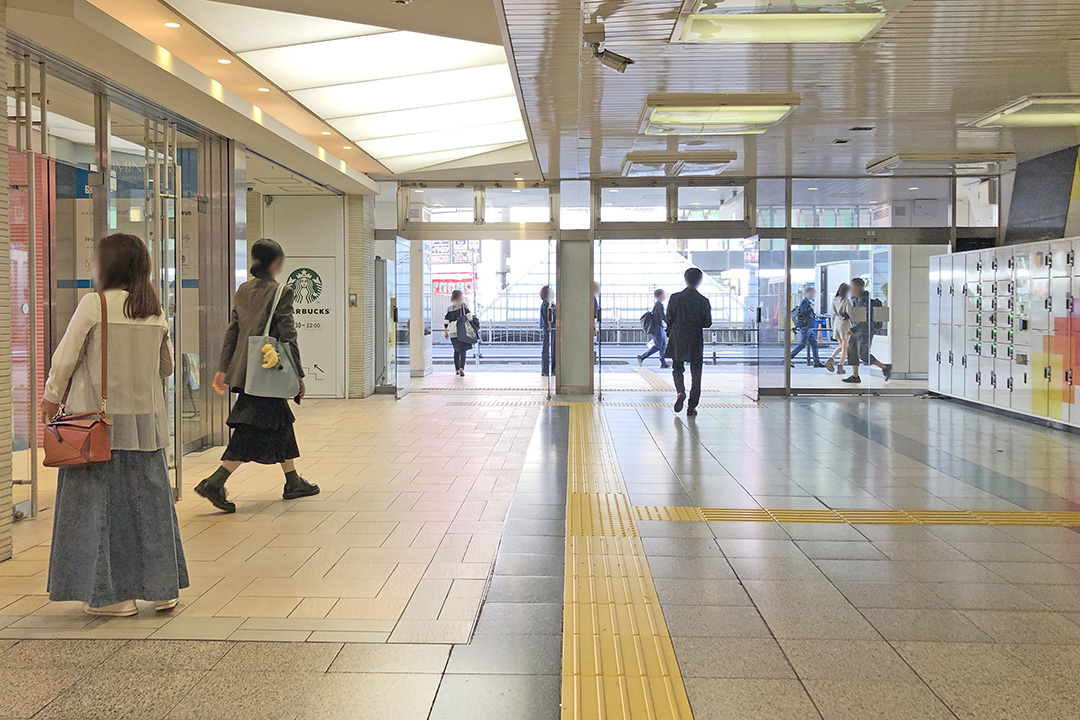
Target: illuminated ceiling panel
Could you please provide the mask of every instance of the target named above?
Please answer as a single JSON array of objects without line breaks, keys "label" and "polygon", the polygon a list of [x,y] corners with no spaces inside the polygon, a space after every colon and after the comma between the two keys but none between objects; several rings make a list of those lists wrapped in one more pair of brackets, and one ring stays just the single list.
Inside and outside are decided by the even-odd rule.
[{"label": "illuminated ceiling panel", "polygon": [[718,44],[737,43],[852,43],[861,41],[874,31],[890,14],[904,4],[903,0],[686,0],[673,40],[688,43]]},{"label": "illuminated ceiling panel", "polygon": [[1053,127],[1065,127],[1080,126],[1080,95],[1063,94],[1025,96],[999,109],[973,123],[977,127],[1014,127],[1018,128]]},{"label": "illuminated ceiling panel", "polygon": [[283,90],[346,135],[356,145],[395,172],[408,172],[439,164],[458,161],[528,141],[505,52],[501,46],[202,0],[169,0],[175,8]]}]

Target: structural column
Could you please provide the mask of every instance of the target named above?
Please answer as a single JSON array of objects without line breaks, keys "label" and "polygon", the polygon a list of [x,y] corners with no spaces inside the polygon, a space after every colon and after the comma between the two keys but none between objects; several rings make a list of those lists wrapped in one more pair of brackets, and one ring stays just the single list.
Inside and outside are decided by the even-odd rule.
[{"label": "structural column", "polygon": [[556,302],[557,308],[556,391],[561,394],[592,394],[594,385],[594,354],[595,342],[592,285],[593,277],[593,241],[585,237],[580,239],[560,239],[557,250],[557,267]]},{"label": "structural column", "polygon": [[375,327],[376,305],[375,282],[375,200],[373,196],[349,195],[346,200],[347,305],[348,383],[347,394],[349,398],[362,398],[373,394],[375,382]]},{"label": "structural column", "polygon": [[[0,155],[0,560],[10,559],[13,550],[12,539],[13,505],[12,482],[12,381],[11,326],[10,251],[9,204],[9,168],[8,153],[3,151]],[[7,0],[0,0],[0,39],[6,47]],[[0,124],[0,147],[8,148],[8,122]],[[0,53],[0,73],[6,78],[9,59],[7,53]]]}]

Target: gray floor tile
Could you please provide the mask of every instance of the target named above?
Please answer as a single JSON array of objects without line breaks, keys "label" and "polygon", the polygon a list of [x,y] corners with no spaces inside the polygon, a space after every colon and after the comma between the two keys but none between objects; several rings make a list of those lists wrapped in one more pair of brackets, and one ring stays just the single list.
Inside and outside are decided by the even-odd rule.
[{"label": "gray floor tile", "polygon": [[1001,646],[989,643],[925,642],[894,642],[893,646],[897,651],[921,678],[933,686],[944,683],[957,683],[1010,682],[1035,679],[1036,674],[1019,659],[1006,652]]},{"label": "gray floor tile", "polygon": [[901,582],[913,579],[905,570],[902,564],[888,560],[816,560],[816,565],[824,575],[834,582]]},{"label": "gray floor tile", "polygon": [[770,638],[675,637],[673,641],[680,672],[684,678],[794,679],[795,675],[776,641]]},{"label": "gray floor tile", "polygon": [[721,558],[722,554],[714,538],[692,538],[646,537],[641,540],[647,556],[705,557]]},{"label": "gray floor tile", "polygon": [[40,640],[23,640],[0,654],[0,667],[30,668],[35,667],[94,666],[100,664],[120,650],[128,641],[116,640],[65,640],[44,639]]},{"label": "gray floor tile", "polygon": [[395,644],[363,644],[349,643],[344,646],[330,665],[329,672],[358,673],[394,673],[417,674],[435,673],[440,674],[445,670],[450,650],[450,645],[425,644],[421,645]]},{"label": "gray floor tile", "polygon": [[662,608],[669,634],[673,637],[739,638],[769,637],[769,632],[756,609],[752,607],[731,607],[680,605],[667,605]]},{"label": "gray floor tile", "polygon": [[729,562],[740,580],[744,581],[763,580],[818,580],[823,579],[823,575],[814,562],[805,557],[799,558],[769,557],[760,558],[754,557],[737,557],[729,558]]},{"label": "gray floor tile", "polygon": [[356,675],[328,674],[324,675],[311,675],[304,678],[297,702],[297,720],[382,720],[386,718],[397,720],[426,720],[440,684],[440,674],[366,674]]},{"label": "gray floor tile", "polygon": [[1063,585],[1020,584],[1014,586],[1043,603],[1052,610],[1064,612],[1080,612],[1080,592],[1075,586]]},{"label": "gray floor tile", "polygon": [[715,537],[723,539],[746,539],[779,540],[789,541],[791,538],[780,525],[774,523],[754,522],[708,522],[707,525]]},{"label": "gray floor tile", "polygon": [[795,680],[687,678],[685,683],[695,720],[805,720],[820,720],[820,716],[800,682]]},{"label": "gray floor tile", "polygon": [[505,635],[533,634],[548,635],[561,635],[564,609],[562,603],[501,603],[487,602],[482,607],[476,629],[476,635],[492,634]]},{"label": "gray floor tile", "polygon": [[727,558],[742,557],[759,557],[794,558],[798,559],[806,556],[794,541],[787,539],[780,540],[756,538],[721,538],[716,541]]},{"label": "gray floor tile", "polygon": [[207,670],[215,666],[232,647],[233,643],[222,641],[163,641],[133,641],[128,643],[105,661],[103,667],[116,670],[129,669],[174,669]]},{"label": "gray floor tile", "polygon": [[526,554],[499,553],[496,560],[494,571],[494,575],[539,576],[544,576],[562,579],[564,575],[565,558],[561,556]]},{"label": "gray floor tile", "polygon": [[318,672],[326,672],[343,647],[342,643],[291,643],[269,642],[242,642],[235,644],[214,668],[215,672],[229,672],[256,673],[264,671],[278,671],[287,668],[293,671]]},{"label": "gray floor tile", "polygon": [[44,719],[70,720],[74,718],[161,718],[198,684],[207,671],[172,669],[166,671],[128,669],[119,670],[102,670],[91,674],[66,690],[34,717]]},{"label": "gray floor tile", "polygon": [[727,560],[719,555],[714,558],[654,556],[648,558],[649,568],[654,578],[695,578],[734,579],[735,575]]},{"label": "gray floor tile", "polygon": [[564,591],[562,578],[507,575],[495,575],[491,581],[486,598],[486,602],[527,602],[559,603],[563,601]]},{"label": "gray floor tile", "polygon": [[563,558],[565,554],[565,536],[538,535],[504,535],[501,540],[498,551],[513,554],[528,554],[555,555]]},{"label": "gray floor tile", "polygon": [[949,720],[954,720],[955,716],[927,686],[917,680],[909,682],[854,680],[805,680],[806,687],[825,720]]},{"label": "gray floor tile", "polygon": [[430,716],[430,720],[504,720],[511,718],[518,720],[558,720],[560,716],[561,675],[445,675],[442,680]]},{"label": "gray floor tile", "polygon": [[874,545],[867,541],[819,541],[806,540],[797,542],[798,546],[806,556],[814,560],[884,560],[888,559]]},{"label": "gray floor tile", "polygon": [[847,640],[782,638],[780,644],[799,677],[803,679],[917,682],[918,678],[891,646],[883,640]]},{"label": "gray floor tile", "polygon": [[640,536],[644,538],[656,537],[675,538],[699,538],[712,539],[714,536],[707,523],[696,522],[655,521],[637,521],[636,525]]},{"label": "gray floor tile", "polygon": [[952,608],[962,610],[1015,610],[1044,611],[1048,609],[1045,604],[1023,591],[1020,586],[1000,583],[984,584],[958,583],[938,583],[928,585],[934,594],[940,597]]},{"label": "gray floor tile", "polygon": [[859,582],[838,582],[837,587],[845,596],[851,604],[857,608],[949,608],[947,601],[932,591],[933,586],[915,582],[887,583]]},{"label": "gray floor tile", "polygon": [[671,578],[653,578],[662,607],[672,604],[685,605],[715,605],[719,606],[750,605],[751,601],[742,584],[736,580],[719,579]]},{"label": "gray floor tile", "polygon": [[458,645],[453,648],[446,671],[450,674],[514,674],[547,675],[562,674],[562,636],[533,634],[519,635],[502,634],[498,635],[485,635],[477,634],[469,645]]},{"label": "gray floor tile", "polygon": [[1052,562],[1054,559],[1025,544],[1018,542],[1007,543],[999,542],[953,542],[952,546],[974,561],[1027,562]]},{"label": "gray floor tile", "polygon": [[1080,645],[1080,627],[1060,614],[1048,612],[965,610],[963,614],[984,632],[1000,643],[1027,643]]},{"label": "gray floor tile", "polygon": [[957,610],[925,609],[866,609],[861,611],[874,627],[889,641],[935,641],[958,642],[989,642],[993,640]]},{"label": "gray floor tile", "polygon": [[992,572],[1010,582],[1015,583],[1080,585],[1080,573],[1066,565],[1054,563],[1026,563],[996,562],[986,561],[981,564]]},{"label": "gray floor tile", "polygon": [[781,525],[791,538],[798,540],[838,541],[864,541],[868,538],[853,526],[844,524],[788,523],[782,523]]},{"label": "gray floor tile", "polygon": [[59,694],[79,680],[87,670],[73,666],[63,667],[40,667],[25,668],[5,667],[0,670],[0,681],[4,690],[0,693],[0,718],[29,718],[55,699]]},{"label": "gray floor tile", "polygon": [[290,672],[285,668],[278,668],[272,672],[237,672],[209,673],[199,682],[198,689],[185,696],[166,717],[170,720],[235,720],[239,718],[258,718],[262,720],[295,720],[301,709],[301,699],[310,683],[320,676],[315,673],[300,673]]}]

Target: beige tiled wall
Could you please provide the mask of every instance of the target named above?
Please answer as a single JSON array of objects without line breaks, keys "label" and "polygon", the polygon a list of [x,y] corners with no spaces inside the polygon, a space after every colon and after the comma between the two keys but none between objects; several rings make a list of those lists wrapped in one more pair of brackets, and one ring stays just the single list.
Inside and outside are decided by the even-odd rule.
[{"label": "beige tiled wall", "polygon": [[374,392],[375,336],[375,291],[374,270],[375,248],[375,224],[374,220],[375,200],[372,196],[351,195],[346,197],[346,238],[348,295],[357,295],[357,307],[348,309],[347,348],[349,373],[348,378],[348,398],[364,398]]},{"label": "beige tiled wall", "polygon": [[[12,557],[12,459],[10,449],[12,445],[12,412],[10,290],[10,270],[8,170],[8,153],[0,153],[0,310],[0,394],[0,448],[5,449],[0,454],[0,561]],[[7,0],[0,0],[0,38],[6,46],[6,19]],[[8,124],[3,122],[0,126],[0,147],[7,147]],[[8,56],[3,52],[0,56],[0,75],[7,77]]]}]

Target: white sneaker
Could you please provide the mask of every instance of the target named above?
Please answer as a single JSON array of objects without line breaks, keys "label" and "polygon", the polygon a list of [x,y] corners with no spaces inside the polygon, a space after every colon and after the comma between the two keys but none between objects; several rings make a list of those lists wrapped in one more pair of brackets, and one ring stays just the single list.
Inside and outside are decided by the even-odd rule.
[{"label": "white sneaker", "polygon": [[178,598],[173,600],[155,602],[154,607],[155,611],[160,612],[171,610],[177,606],[179,601]]},{"label": "white sneaker", "polygon": [[110,617],[125,617],[137,615],[138,611],[135,600],[129,600],[101,607],[96,608],[88,606],[84,606],[84,612],[91,615]]}]

